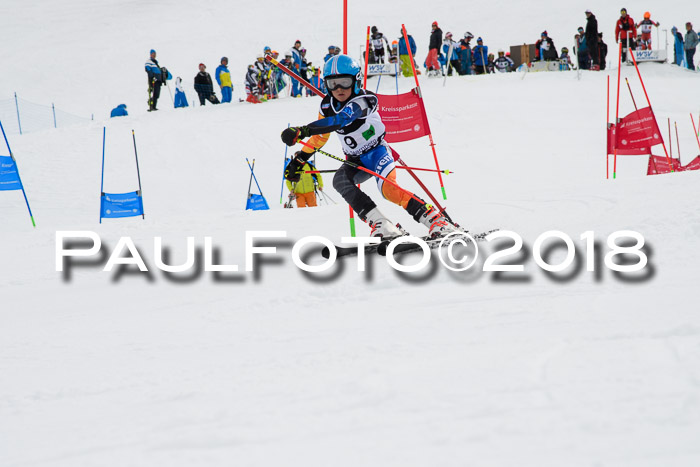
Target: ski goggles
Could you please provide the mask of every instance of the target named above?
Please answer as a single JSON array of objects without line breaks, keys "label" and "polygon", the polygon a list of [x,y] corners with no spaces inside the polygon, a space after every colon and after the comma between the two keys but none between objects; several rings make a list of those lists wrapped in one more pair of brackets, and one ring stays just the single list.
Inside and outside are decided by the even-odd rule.
[{"label": "ski goggles", "polygon": [[330,77],[325,79],[326,88],[330,91],[338,89],[352,89],[354,82],[354,78],[350,76],[338,76],[334,77]]}]

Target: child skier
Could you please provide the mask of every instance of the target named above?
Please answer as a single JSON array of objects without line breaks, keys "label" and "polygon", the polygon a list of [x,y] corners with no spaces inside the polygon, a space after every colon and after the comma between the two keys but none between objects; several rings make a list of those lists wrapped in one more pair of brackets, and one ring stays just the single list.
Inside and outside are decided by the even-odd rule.
[{"label": "child skier", "polygon": [[638,45],[639,47],[640,45],[642,50],[652,50],[651,44],[652,40],[651,33],[653,25],[658,28],[660,23],[654,21],[650,19],[650,12],[644,12],[644,20],[635,26],[641,31],[641,39]]},{"label": "child skier", "polygon": [[[304,126],[286,128],[280,136],[289,147],[301,139],[311,136],[309,143],[313,148],[321,148],[327,141],[331,132],[337,132],[344,152],[349,161],[373,171],[392,182],[388,183],[377,177],[378,189],[384,198],[403,207],[415,220],[428,227],[431,236],[445,235],[459,230],[436,209],[416,200],[411,193],[394,185],[396,178],[395,162],[384,141],[385,129],[378,111],[378,100],[375,94],[360,88],[361,72],[358,62],[346,55],[336,55],[324,64],[324,81],[329,93],[321,102],[319,120]],[[345,163],[336,173],[333,180],[334,187],[358,215],[372,227],[371,235],[385,239],[403,235],[403,231],[392,223],[380,212],[372,199],[356,186],[370,179],[371,175]],[[301,169],[315,151],[305,146],[302,150],[297,152],[285,170],[285,178],[293,182],[299,180]]]}]

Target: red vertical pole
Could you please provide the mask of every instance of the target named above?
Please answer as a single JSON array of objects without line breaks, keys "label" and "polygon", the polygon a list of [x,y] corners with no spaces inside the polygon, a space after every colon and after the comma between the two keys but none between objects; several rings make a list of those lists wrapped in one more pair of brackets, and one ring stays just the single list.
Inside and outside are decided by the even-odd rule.
[{"label": "red vertical pole", "polygon": [[[617,125],[619,120],[619,109],[620,87],[621,61],[622,43],[621,41],[619,45],[618,64],[618,68],[617,91],[616,114],[615,121],[615,125]],[[616,179],[616,173],[617,151],[617,140],[614,143],[614,158],[613,179]]]},{"label": "red vertical pole", "polygon": [[[633,53],[631,54],[633,61],[634,65],[644,91],[647,102],[650,109],[653,113],[652,107],[642,78],[636,60],[635,54]],[[662,137],[661,139],[661,143],[664,149],[665,154],[669,164],[672,173],[674,171],[673,166],[664,142]]]},{"label": "red vertical pole", "polygon": [[348,30],[348,9],[347,0],[344,0],[343,3],[343,53],[348,54],[347,34]]},{"label": "red vertical pole", "polygon": [[[413,57],[406,29],[404,24],[402,24],[402,30],[406,46],[408,51],[409,57],[415,80],[418,91],[419,96],[422,103],[422,94],[417,76]],[[437,170],[443,198],[445,200],[447,199],[446,192],[440,170],[439,164],[436,153],[435,146],[431,132],[427,135],[429,136],[430,144],[433,154]]]},{"label": "red vertical pole", "polygon": [[672,135],[671,131],[670,118],[668,118],[668,127],[669,139],[670,153],[671,158],[672,156]]},{"label": "red vertical pole", "polygon": [[606,109],[606,179],[609,179],[609,158],[607,141],[609,137],[609,97],[610,84],[609,81],[609,74],[607,77],[607,86]]},{"label": "red vertical pole", "polygon": [[[678,155],[678,159],[680,165],[681,163],[681,155],[679,143],[679,138],[677,126],[677,122],[674,121],[675,130],[676,134],[677,143]],[[672,145],[672,143],[669,144]]]},{"label": "red vertical pole", "polygon": [[367,81],[368,66],[369,54],[369,48],[370,30],[370,26],[367,26],[366,42],[365,61],[364,73],[363,84],[363,88],[366,89]]},{"label": "red vertical pole", "polygon": [[[700,138],[699,134],[700,132],[696,133],[694,129],[695,129],[695,125],[694,120],[692,113],[690,113],[691,121],[693,129],[693,131],[695,134],[699,149],[700,149]],[[700,116],[699,118],[699,123],[700,121]]]}]

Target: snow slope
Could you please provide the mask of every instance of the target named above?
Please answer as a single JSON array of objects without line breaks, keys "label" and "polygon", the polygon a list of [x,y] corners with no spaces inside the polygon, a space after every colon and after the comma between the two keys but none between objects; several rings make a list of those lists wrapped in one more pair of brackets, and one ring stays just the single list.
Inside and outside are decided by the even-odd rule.
[{"label": "snow slope", "polygon": [[[98,5],[77,1],[1,5],[2,62],[26,71],[0,75],[0,95],[26,85],[25,97],[38,101],[54,99],[72,112],[104,112],[124,100],[133,116],[10,138],[39,227],[32,229],[17,191],[0,194],[0,466],[173,465],[564,465],[691,466],[700,462],[696,436],[700,429],[700,320],[694,295],[700,255],[699,173],[646,177],[645,158],[619,157],[617,180],[605,180],[604,133],[606,73],[516,74],[421,81],[442,167],[456,172],[446,177],[449,214],[474,231],[498,227],[518,232],[530,248],[539,234],[554,229],[568,233],[584,252],[580,234],[591,230],[602,243],[614,231],[630,229],[642,232],[651,250],[648,280],[628,283],[603,270],[600,278],[583,270],[568,282],[551,280],[529,259],[519,281],[495,281],[491,274],[454,274],[439,266],[428,274],[398,275],[380,258],[372,258],[368,274],[357,272],[352,258],[336,276],[308,277],[291,263],[289,246],[280,249],[281,262],[260,264],[259,273],[228,274],[221,282],[205,271],[186,279],[154,273],[115,275],[94,267],[75,268],[68,280],[55,270],[55,233],[60,230],[94,230],[111,250],[121,236],[131,236],[150,267],[154,266],[153,237],[161,236],[175,263],[184,261],[186,236],[213,237],[225,262],[244,266],[245,231],[286,230],[291,241],[313,233],[337,241],[347,233],[347,208],[341,204],[310,210],[283,210],[278,201],[284,147],[277,136],[286,125],[304,123],[315,117],[319,99],[284,99],[267,104],[168,109],[166,93],[159,113],[144,113],[142,63],[151,46],[172,71],[193,69],[206,49],[210,68],[223,53],[241,65],[262,46],[302,41],[338,44],[340,23],[322,1],[286,15],[267,15],[223,2],[184,6],[171,2],[104,2]],[[500,2],[487,3],[470,20],[484,28],[445,24],[443,30],[462,28],[485,36],[502,30],[503,46],[537,36],[544,27],[557,39],[579,24],[574,10],[603,9],[603,1],[574,8],[551,2],[523,5]],[[696,74],[666,65],[644,65],[641,72],[663,131],[667,118],[678,122],[684,164],[698,153],[688,116],[700,98]],[[424,4],[411,1],[404,16],[393,3],[352,2],[351,43],[359,44],[368,21],[389,32],[403,21],[411,31],[425,30],[434,17],[446,24],[455,5],[444,1],[425,19]],[[107,125],[106,191],[135,190],[131,129],[136,131],[147,218],[98,221],[102,126]],[[248,173],[244,157],[256,158],[256,173],[272,209],[267,212],[244,212]],[[430,166],[432,157],[426,140],[396,145],[409,164]],[[658,21],[680,24],[690,3],[678,2],[658,12]],[[399,209],[383,201],[380,208],[417,235],[425,231]],[[624,68],[639,103],[644,99],[633,69]],[[626,93],[621,95],[622,115],[634,109]],[[336,168],[336,162],[317,156],[319,168]],[[340,155],[340,146],[333,136],[326,150]],[[394,82],[383,78],[380,90],[394,92]],[[615,15],[601,12],[598,19],[611,25]],[[362,187],[376,199],[377,189],[369,182]],[[413,80],[399,79],[400,89],[410,89]],[[639,2],[634,18],[651,6]],[[437,193],[436,177],[424,177]],[[340,202],[327,177],[329,195]],[[400,182],[416,189],[405,173]]]}]

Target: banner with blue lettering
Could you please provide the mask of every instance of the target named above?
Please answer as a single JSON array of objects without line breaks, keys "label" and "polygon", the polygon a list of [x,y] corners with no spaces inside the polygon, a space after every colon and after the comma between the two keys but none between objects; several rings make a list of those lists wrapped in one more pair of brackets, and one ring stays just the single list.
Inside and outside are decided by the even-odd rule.
[{"label": "banner with blue lettering", "polygon": [[103,193],[101,199],[101,214],[100,219],[105,218],[116,218],[140,216],[144,214],[143,203],[141,195],[139,191],[134,192],[118,194]]},{"label": "banner with blue lettering", "polygon": [[104,193],[104,186],[105,164],[106,127],[104,126],[103,131],[102,175],[101,188],[102,191],[100,203],[100,224],[103,218],[119,218],[140,216],[145,219],[141,185],[141,179],[134,131],[132,128],[132,135],[138,182],[138,191],[123,193]]},{"label": "banner with blue lettering", "polygon": [[269,208],[268,204],[266,200],[262,195],[256,194],[249,194],[246,206],[246,210],[268,210]]},{"label": "banner with blue lettering", "polygon": [[0,156],[0,191],[20,190],[22,189],[22,185],[15,162],[12,157],[6,156]]}]

